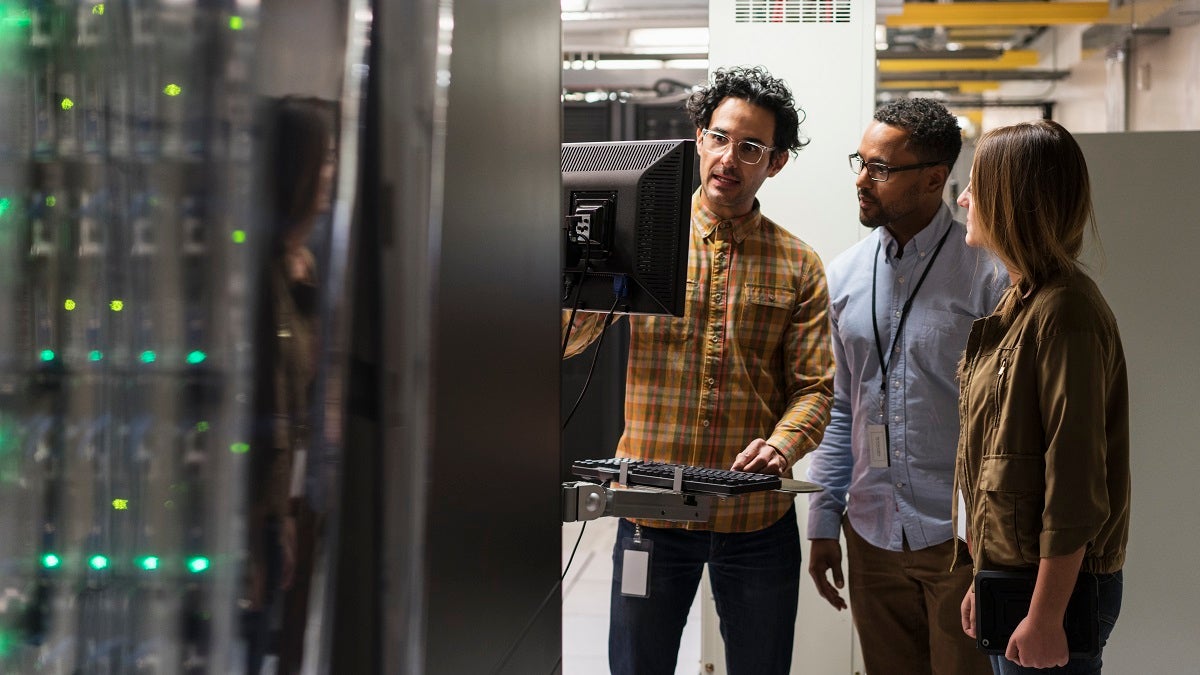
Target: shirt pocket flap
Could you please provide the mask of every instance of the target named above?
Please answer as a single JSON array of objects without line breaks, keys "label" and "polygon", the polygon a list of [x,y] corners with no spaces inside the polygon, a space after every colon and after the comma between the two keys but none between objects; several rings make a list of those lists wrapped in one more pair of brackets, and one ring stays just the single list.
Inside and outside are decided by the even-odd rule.
[{"label": "shirt pocket flap", "polygon": [[795,293],[794,289],[783,287],[778,287],[755,284],[747,284],[745,288],[746,301],[754,304],[789,309],[793,307],[795,300]]},{"label": "shirt pocket flap", "polygon": [[980,490],[995,492],[1026,493],[1043,493],[1045,489],[1044,458],[1037,455],[985,455],[982,460],[979,483]]}]

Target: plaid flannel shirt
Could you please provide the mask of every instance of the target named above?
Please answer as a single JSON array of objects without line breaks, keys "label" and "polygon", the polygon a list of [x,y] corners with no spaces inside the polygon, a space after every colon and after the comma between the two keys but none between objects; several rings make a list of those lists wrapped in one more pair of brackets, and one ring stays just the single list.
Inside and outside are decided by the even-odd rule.
[{"label": "plaid flannel shirt", "polygon": [[[810,247],[762,215],[757,202],[751,213],[732,221],[719,219],[693,198],[685,317],[632,316],[625,407],[625,425],[616,456],[727,469],[752,440],[761,437],[784,454],[792,465],[819,444],[831,412],[833,367],[828,317],[828,295],[822,262]],[[794,497],[766,492],[718,500],[707,524],[638,520],[642,525],[733,532],[757,531],[778,521],[791,506]],[[600,335],[603,314],[578,315],[566,355],[578,354]]]}]

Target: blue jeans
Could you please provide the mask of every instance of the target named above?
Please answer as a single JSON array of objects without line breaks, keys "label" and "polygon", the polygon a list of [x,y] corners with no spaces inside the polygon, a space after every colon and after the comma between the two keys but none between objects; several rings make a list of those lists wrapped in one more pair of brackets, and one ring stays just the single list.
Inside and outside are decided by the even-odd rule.
[{"label": "blue jeans", "polygon": [[726,654],[727,672],[731,675],[785,675],[790,671],[801,568],[801,546],[794,507],[776,523],[756,532],[730,533],[642,527],[642,538],[653,542],[650,567],[648,598],[621,596],[622,542],[634,535],[634,524],[624,519],[619,524],[613,555],[614,566],[609,641],[609,663],[613,675],[673,675],[682,632],[704,568],[707,564]]},{"label": "blue jeans", "polygon": [[1120,611],[1123,592],[1123,573],[1119,571],[1115,573],[1096,575],[1098,584],[1099,638],[1101,653],[1093,658],[1073,658],[1065,666],[1046,669],[1027,668],[1019,666],[1000,655],[990,656],[995,675],[1100,675],[1102,671],[1102,650],[1111,634]]}]

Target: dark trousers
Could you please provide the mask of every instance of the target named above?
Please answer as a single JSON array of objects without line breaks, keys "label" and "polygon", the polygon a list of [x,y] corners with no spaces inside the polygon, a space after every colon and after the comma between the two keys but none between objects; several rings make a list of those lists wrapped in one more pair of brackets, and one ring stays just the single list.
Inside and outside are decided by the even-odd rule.
[{"label": "dark trousers", "polygon": [[[1123,573],[1119,571],[1115,573],[1095,575],[1098,582],[1099,635],[1101,648],[1105,645],[1112,632],[1119,614],[1123,595]],[[1046,669],[1024,668],[999,655],[990,656],[995,675],[1100,675],[1102,671],[1102,652],[1093,658],[1073,658],[1065,666]]]},{"label": "dark trousers", "polygon": [[609,663],[613,675],[673,675],[683,629],[706,563],[725,645],[727,672],[731,675],[785,675],[790,671],[801,568],[801,548],[794,507],[776,523],[759,531],[744,533],[719,533],[668,528],[642,527],[642,538],[653,542],[649,575],[650,596],[643,598],[620,595],[624,540],[634,537],[634,524],[624,519],[619,523],[613,556],[614,567],[609,642]]}]

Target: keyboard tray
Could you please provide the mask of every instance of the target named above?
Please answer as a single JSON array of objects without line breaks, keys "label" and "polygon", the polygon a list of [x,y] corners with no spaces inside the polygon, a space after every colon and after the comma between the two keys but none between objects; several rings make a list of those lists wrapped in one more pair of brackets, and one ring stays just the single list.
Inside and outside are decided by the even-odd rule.
[{"label": "keyboard tray", "polygon": [[676,467],[683,467],[682,490],[688,492],[722,495],[737,495],[778,489],[783,485],[780,477],[771,475],[638,460],[608,459],[576,460],[572,466],[572,472],[581,477],[603,481],[618,481],[622,461],[628,462],[627,481],[628,485],[665,488],[669,489],[673,487]]}]

